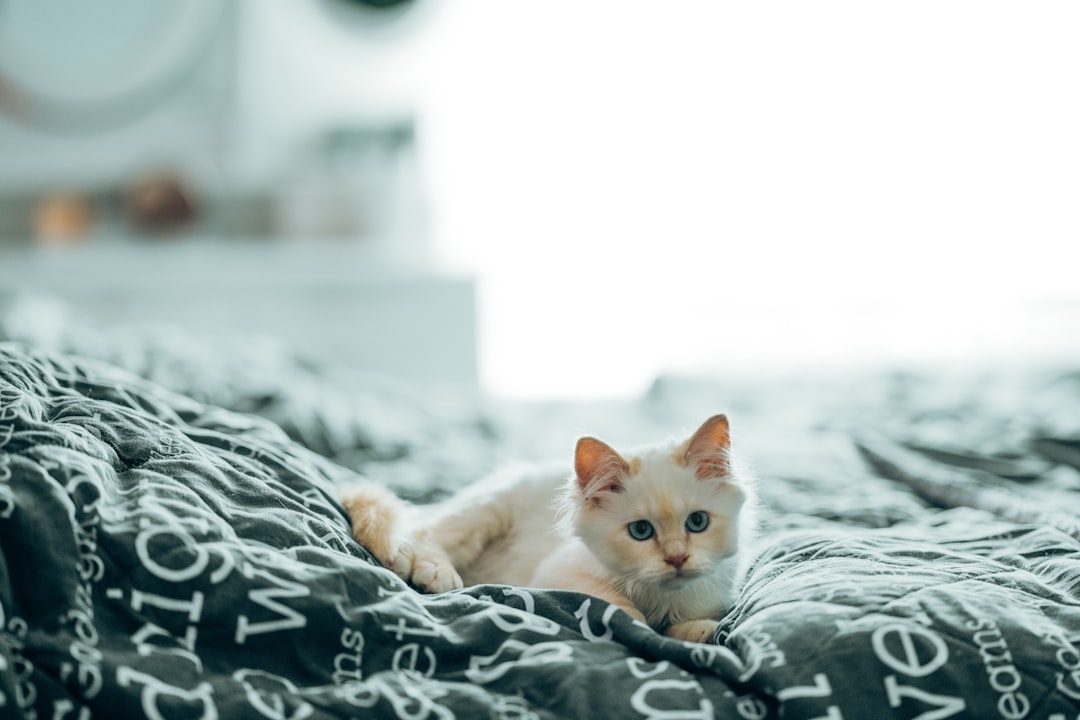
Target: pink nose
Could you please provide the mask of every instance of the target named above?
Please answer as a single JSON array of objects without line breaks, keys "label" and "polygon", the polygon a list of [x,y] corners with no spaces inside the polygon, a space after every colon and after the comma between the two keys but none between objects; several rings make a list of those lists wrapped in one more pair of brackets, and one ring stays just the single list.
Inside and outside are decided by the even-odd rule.
[{"label": "pink nose", "polygon": [[688,554],[681,554],[679,555],[668,556],[664,558],[665,563],[671,565],[677,569],[681,569],[688,559]]}]

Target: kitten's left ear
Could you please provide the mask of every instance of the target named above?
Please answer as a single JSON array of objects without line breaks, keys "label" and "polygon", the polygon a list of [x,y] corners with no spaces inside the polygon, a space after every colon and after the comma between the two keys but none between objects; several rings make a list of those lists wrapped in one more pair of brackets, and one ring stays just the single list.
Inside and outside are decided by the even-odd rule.
[{"label": "kitten's left ear", "polygon": [[590,437],[582,437],[577,443],[575,451],[575,468],[579,489],[583,497],[590,498],[605,492],[622,492],[622,482],[630,473],[629,464],[612,448],[600,440]]},{"label": "kitten's left ear", "polygon": [[688,467],[694,468],[697,477],[701,479],[726,477],[730,475],[730,436],[728,419],[721,413],[706,420],[689,441],[684,456],[684,461]]}]

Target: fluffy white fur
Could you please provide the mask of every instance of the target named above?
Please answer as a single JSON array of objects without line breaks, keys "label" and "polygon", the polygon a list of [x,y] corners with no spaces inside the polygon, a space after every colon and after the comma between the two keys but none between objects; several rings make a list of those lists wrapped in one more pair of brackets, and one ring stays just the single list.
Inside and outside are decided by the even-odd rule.
[{"label": "fluffy white fur", "polygon": [[[659,444],[628,453],[619,453],[597,439],[584,438],[577,443],[573,474],[561,469],[529,467],[510,468],[483,479],[435,506],[410,506],[381,492],[371,497],[358,492],[343,498],[352,518],[354,533],[380,560],[408,581],[432,593],[470,585],[490,583],[572,590],[588,593],[616,604],[657,629],[684,640],[711,642],[719,619],[733,602],[741,570],[739,550],[753,527],[753,484],[748,472],[736,468],[731,457],[727,418],[720,414],[707,420],[689,440]],[[652,535],[635,540],[629,530],[631,523],[647,521]],[[707,512],[709,524],[698,532],[688,517]]]}]

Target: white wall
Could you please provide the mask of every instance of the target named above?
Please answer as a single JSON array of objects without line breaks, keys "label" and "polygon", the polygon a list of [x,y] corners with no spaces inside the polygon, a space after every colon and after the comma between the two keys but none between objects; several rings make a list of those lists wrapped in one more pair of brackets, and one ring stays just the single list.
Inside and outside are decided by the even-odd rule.
[{"label": "white wall", "polygon": [[288,2],[266,2],[262,0],[237,0],[242,8],[238,48],[240,82],[235,131],[244,151],[239,170],[243,177],[265,177],[279,172],[279,164],[290,159],[289,153],[328,126],[408,120],[419,110],[419,96],[430,84],[427,47],[442,0],[425,0],[394,22],[363,22],[370,13],[331,12],[334,0],[292,0]]},{"label": "white wall", "polygon": [[[134,0],[105,0],[90,4],[74,4],[56,0],[9,0],[0,10],[0,73],[19,90],[4,103],[30,116],[17,120],[0,113],[0,191],[25,191],[116,183],[159,163],[204,166],[210,156],[221,151],[218,127],[232,97],[234,70],[232,59],[234,21],[233,4],[215,0],[193,0],[156,6]],[[25,107],[17,92],[31,93],[30,107]],[[36,109],[37,96],[45,98],[46,112]]]},{"label": "white wall", "polygon": [[427,0],[395,22],[364,22],[365,13],[334,10],[336,0],[190,0],[153,9],[141,0],[104,0],[84,8],[58,0],[17,0],[0,16],[0,65],[18,81],[38,91],[90,107],[111,107],[109,99],[129,97],[129,87],[169,88],[152,94],[156,101],[116,126],[106,122],[85,127],[73,121],[48,129],[16,122],[0,114],[0,189],[50,188],[59,185],[120,183],[150,167],[180,168],[208,189],[246,190],[277,181],[298,147],[327,126],[407,120],[416,112],[419,68],[430,18],[444,0]]},{"label": "white wall", "polygon": [[[312,128],[362,114],[382,119],[419,109],[423,165],[431,191],[436,249],[446,264],[480,277],[481,380],[496,393],[536,396],[611,394],[639,391],[659,372],[828,363],[847,360],[992,362],[1037,345],[1046,351],[1074,350],[1076,304],[1080,182],[1080,42],[1080,6],[1073,2],[750,2],[610,0],[428,0],[400,35],[343,26],[325,12],[326,0],[239,0],[238,110],[221,141],[235,181],[264,180]],[[26,178],[9,154],[0,159],[0,177]],[[95,146],[105,155],[125,144],[119,135]],[[184,146],[159,143],[183,155]]]},{"label": "white wall", "polygon": [[1077,300],[1080,175],[1080,42],[1080,7],[1074,3],[924,2],[723,3],[689,0],[664,4],[631,0],[519,2],[471,0],[443,8],[434,39],[425,128],[439,245],[445,258],[477,272],[481,281],[481,374],[496,392],[534,396],[608,394],[637,391],[661,370],[730,368],[847,360],[994,362],[1028,346],[1073,350],[1077,312],[1041,301]]}]

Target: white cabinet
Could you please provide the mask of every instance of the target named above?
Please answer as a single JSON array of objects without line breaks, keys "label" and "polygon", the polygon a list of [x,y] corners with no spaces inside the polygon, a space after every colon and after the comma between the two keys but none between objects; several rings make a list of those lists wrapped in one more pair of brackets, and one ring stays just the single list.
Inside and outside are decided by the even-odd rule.
[{"label": "white cabinet", "polygon": [[385,373],[404,379],[473,385],[477,384],[475,294],[472,279],[412,268],[397,268],[376,260],[355,244],[343,241],[177,239],[170,241],[104,241],[67,248],[0,248],[0,290],[7,294],[30,291],[51,295],[66,301],[93,322],[108,325],[168,324],[210,334],[269,335],[281,338],[309,357],[342,363],[359,370]]}]

